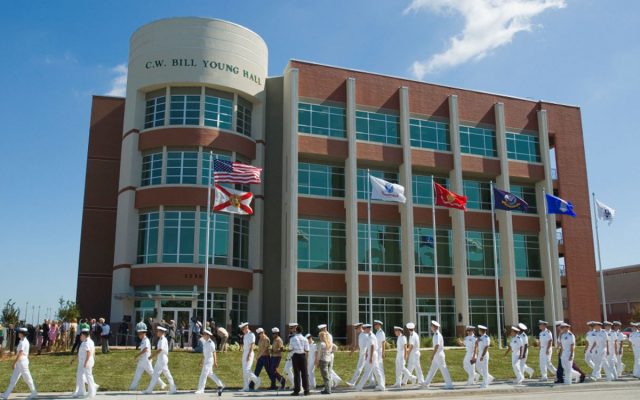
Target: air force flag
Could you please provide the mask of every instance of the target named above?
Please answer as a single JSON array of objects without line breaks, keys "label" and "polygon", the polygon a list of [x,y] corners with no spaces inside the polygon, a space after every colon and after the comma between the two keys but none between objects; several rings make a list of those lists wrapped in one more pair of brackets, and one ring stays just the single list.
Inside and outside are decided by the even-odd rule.
[{"label": "air force flag", "polygon": [[528,203],[522,199],[516,196],[511,193],[493,187],[494,195],[494,205],[495,209],[510,211],[518,210],[525,212],[528,210]]},{"label": "air force flag", "polygon": [[602,220],[603,221],[607,221],[610,226],[615,217],[615,210],[601,202],[597,200],[596,201],[597,215],[598,219]]},{"label": "air force flag", "polygon": [[404,187],[400,185],[391,183],[379,178],[373,177],[375,176],[370,176],[371,192],[371,200],[379,200],[392,202],[405,203],[407,198],[404,195]]},{"label": "air force flag", "polygon": [[565,200],[555,196],[549,194],[545,194],[546,198],[547,208],[547,214],[562,214],[569,215],[575,218],[577,216],[573,210],[573,205],[569,202]]}]

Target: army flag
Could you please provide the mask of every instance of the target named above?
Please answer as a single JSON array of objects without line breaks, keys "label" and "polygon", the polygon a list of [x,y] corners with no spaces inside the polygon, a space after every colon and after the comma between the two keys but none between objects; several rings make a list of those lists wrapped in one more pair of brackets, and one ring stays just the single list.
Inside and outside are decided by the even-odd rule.
[{"label": "army flag", "polygon": [[252,215],[253,211],[250,205],[254,195],[250,192],[243,192],[223,187],[216,184],[215,187],[215,200],[213,210],[235,214],[248,215]]},{"label": "army flag", "polygon": [[398,184],[391,183],[379,178],[370,175],[371,193],[371,200],[378,200],[401,203],[406,203],[406,198],[404,195],[404,187]]}]

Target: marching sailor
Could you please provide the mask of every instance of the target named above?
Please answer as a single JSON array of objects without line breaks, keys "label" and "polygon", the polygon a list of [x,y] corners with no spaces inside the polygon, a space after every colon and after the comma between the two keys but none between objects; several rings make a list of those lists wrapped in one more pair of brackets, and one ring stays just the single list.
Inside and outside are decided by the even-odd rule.
[{"label": "marching sailor", "polygon": [[399,326],[394,326],[394,332],[397,339],[396,343],[397,345],[397,352],[395,364],[396,368],[396,379],[395,384],[391,387],[398,388],[402,386],[400,385],[406,384],[407,380],[411,380],[414,384],[417,378],[412,375],[406,367],[405,364],[407,356],[407,341],[406,337],[403,333],[403,328]]},{"label": "marching sailor", "polygon": [[251,370],[254,359],[254,353],[253,349],[255,345],[255,337],[254,332],[250,331],[248,322],[245,322],[239,325],[239,327],[243,334],[243,354],[242,359],[243,387],[242,391],[246,392],[250,391],[250,383],[253,383],[256,389],[260,387],[261,381]]},{"label": "marching sailor", "polygon": [[81,332],[80,336],[81,344],[78,351],[78,363],[76,377],[76,390],[71,397],[87,397],[87,391],[84,387],[86,382],[89,397],[95,397],[98,387],[93,378],[92,370],[95,360],[95,345],[93,341],[90,337],[90,329],[84,328]]},{"label": "marching sailor", "polygon": [[336,350],[337,352],[337,347],[334,343],[332,334],[328,332],[327,324],[321,324],[317,326],[320,332],[326,332],[327,334],[330,346],[330,357],[329,372],[330,376],[331,386],[333,388],[337,387],[342,380],[342,378],[335,373],[334,368],[334,354]]},{"label": "marching sailor", "polygon": [[585,335],[586,343],[584,357],[585,362],[592,370],[596,367],[593,359],[593,353],[589,351],[593,346],[596,339],[595,321],[590,321],[586,323],[590,329]]},{"label": "marching sailor", "polygon": [[420,339],[418,335],[415,331],[415,325],[412,321],[406,324],[406,327],[409,332],[408,347],[407,354],[408,352],[407,368],[410,373],[414,373],[417,379],[417,383],[421,385],[424,383],[424,378],[421,367],[420,358]]},{"label": "marching sailor", "polygon": [[613,378],[613,374],[609,365],[607,356],[608,352],[608,342],[607,333],[602,329],[603,323],[594,320],[594,325],[595,329],[594,334],[594,339],[593,343],[589,349],[594,366],[592,373],[592,377],[595,381],[601,378],[601,372],[604,367],[605,377],[610,382]]},{"label": "marching sailor", "polygon": [[315,371],[317,351],[317,346],[313,339],[312,335],[308,333],[305,337],[309,344],[309,350],[307,356],[307,369],[309,385],[309,389],[316,389]]},{"label": "marching sailor", "polygon": [[278,368],[280,364],[284,348],[284,344],[280,335],[280,331],[278,327],[273,327],[271,331],[273,340],[271,350],[269,367],[270,371],[271,386],[270,387],[271,390],[277,390],[276,381],[279,385],[280,390],[283,390],[286,382],[285,378],[278,372]]},{"label": "marching sailor", "polygon": [[13,371],[8,388],[6,390],[0,397],[2,399],[7,399],[13,390],[21,376],[31,391],[29,398],[37,397],[38,394],[35,387],[29,368],[29,358],[30,343],[26,337],[28,330],[22,327],[17,329],[19,342],[16,348],[16,357],[12,365]]},{"label": "marching sailor", "polygon": [[380,370],[383,377],[383,381],[387,381],[386,380],[384,369],[385,348],[386,340],[386,334],[382,328],[383,322],[379,320],[375,320],[373,326],[375,330],[375,335],[378,345],[377,349],[378,353],[378,361]]},{"label": "marching sailor", "polygon": [[616,350],[617,348],[617,335],[611,329],[612,323],[608,321],[604,321],[603,323],[605,335],[607,340],[607,362],[609,366],[609,370],[611,374],[613,380],[617,380],[619,378],[617,366]]},{"label": "marching sailor", "polygon": [[520,384],[524,381],[524,377],[521,370],[521,365],[520,361],[522,349],[522,342],[518,334],[520,330],[518,327],[512,326],[511,329],[511,337],[508,348],[505,353],[505,357],[510,351],[512,354],[512,367],[514,372],[515,378],[514,384]]},{"label": "marching sailor", "polygon": [[198,388],[195,394],[204,394],[205,392],[207,378],[210,378],[217,386],[217,393],[220,397],[225,386],[213,371],[213,367],[218,368],[216,349],[215,342],[211,339],[212,335],[211,331],[204,329],[202,332],[202,339],[204,340],[203,349],[203,357],[201,374],[199,380]]},{"label": "marching sailor", "polygon": [[617,345],[615,354],[616,364],[616,369],[619,377],[621,377],[623,373],[625,365],[622,361],[623,351],[623,344],[627,337],[621,332],[621,325],[622,325],[620,321],[613,321],[613,332],[616,336],[617,341]]},{"label": "marching sailor", "polygon": [[633,372],[633,376],[640,379],[640,323],[633,323],[632,321],[631,325],[635,328],[633,332],[629,336],[629,342],[631,347],[632,347],[634,358]]},{"label": "marching sailor", "polygon": [[465,355],[463,359],[463,368],[467,373],[468,377],[466,385],[469,386],[474,384],[476,379],[475,353],[477,346],[477,339],[475,335],[475,326],[466,326],[466,335],[464,339],[464,345],[466,350]]},{"label": "marching sailor", "polygon": [[[270,361],[270,353],[269,348],[271,344],[270,340],[263,328],[258,328],[255,333],[258,334],[257,357],[256,365],[253,374],[259,378],[263,368],[267,374],[268,377],[271,378]],[[250,389],[254,389],[254,384],[250,382]]]},{"label": "marching sailor", "polygon": [[371,324],[364,324],[363,327],[364,332],[363,333],[365,343],[364,371],[360,380],[356,386],[356,390],[361,391],[368,380],[373,376],[377,384],[376,389],[381,391],[385,391],[385,384],[378,358],[378,352],[377,350],[378,342],[375,335],[371,332],[372,326]]},{"label": "marching sailor", "polygon": [[540,381],[546,382],[548,379],[548,371],[555,375],[556,373],[556,369],[552,363],[553,339],[553,334],[548,328],[548,322],[541,319],[538,323],[540,331],[539,338],[539,365],[541,376]]},{"label": "marching sailor", "polygon": [[167,329],[159,324],[156,328],[157,341],[156,350],[153,354],[148,357],[149,361],[156,357],[156,362],[154,366],[152,377],[148,387],[144,392],[146,394],[151,394],[154,388],[159,381],[161,374],[165,376],[170,386],[169,393],[173,394],[177,392],[175,383],[168,367],[168,355],[169,349],[168,342],[165,336]]},{"label": "marching sailor", "polygon": [[[150,377],[153,376],[153,367],[149,358],[152,350],[150,341],[146,334],[147,329],[145,324],[144,327],[138,326],[136,328],[139,341],[139,347],[140,351],[135,355],[134,360],[137,360],[137,365],[134,377],[129,389],[129,390],[133,391],[137,390],[142,375],[145,371]],[[166,387],[166,385],[159,377],[158,380],[163,391]]]},{"label": "marching sailor", "polygon": [[360,321],[354,325],[355,330],[355,334],[356,344],[352,347],[350,355],[358,348],[359,353],[356,368],[353,375],[352,379],[345,383],[349,386],[353,386],[357,383],[358,379],[362,373],[364,368],[364,360],[367,344],[367,338],[363,331],[363,325]]},{"label": "marching sailor", "polygon": [[524,378],[525,373],[529,375],[529,378],[533,378],[534,370],[526,364],[528,356],[529,339],[526,333],[528,327],[523,323],[519,323],[518,327],[520,330],[519,336],[522,343],[520,359],[520,366],[521,372]]},{"label": "marching sailor", "polygon": [[487,327],[483,325],[478,325],[478,328],[480,336],[476,342],[476,348],[475,355],[476,367],[482,378],[481,388],[487,388],[490,383],[495,379],[489,372],[489,349],[491,341],[487,333]]},{"label": "marching sailor", "polygon": [[561,323],[562,333],[560,339],[560,350],[561,360],[564,372],[564,385],[571,385],[573,378],[573,364],[576,342],[574,334],[570,330],[571,325],[566,323]]},{"label": "marching sailor", "polygon": [[444,348],[444,338],[439,330],[440,326],[439,322],[432,320],[431,323],[433,347],[433,352],[429,371],[422,385],[428,388],[437,370],[440,370],[441,373],[445,382],[445,389],[452,389],[453,385],[450,376],[446,363]]}]

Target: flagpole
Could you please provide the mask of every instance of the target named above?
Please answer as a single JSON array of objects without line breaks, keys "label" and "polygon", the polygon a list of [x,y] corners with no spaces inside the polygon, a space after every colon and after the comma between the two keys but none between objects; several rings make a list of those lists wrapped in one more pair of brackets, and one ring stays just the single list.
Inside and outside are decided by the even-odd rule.
[{"label": "flagpole", "polygon": [[373,323],[373,304],[372,275],[372,250],[371,227],[371,190],[370,171],[368,168],[367,171],[368,200],[367,212],[368,210],[368,250],[369,272],[368,280],[369,296],[369,319],[368,323]]},{"label": "flagpole", "polygon": [[[548,266],[549,284],[550,293],[551,299],[551,303],[552,323],[554,327],[557,320],[555,305],[556,305],[556,301],[553,284],[554,280],[552,264],[551,257],[551,240],[555,240],[555,236],[553,237],[549,236],[548,217],[548,211],[546,194],[546,190],[543,189],[544,218],[545,226],[545,230],[549,240],[547,241],[546,248]],[[556,345],[558,340],[557,335],[553,335],[555,343]]]},{"label": "flagpole", "polygon": [[491,204],[491,218],[492,224],[493,246],[494,272],[495,294],[497,325],[498,343],[499,349],[502,349],[502,328],[500,306],[499,283],[498,263],[497,252],[496,234],[495,221],[496,217],[495,208],[495,203],[494,186],[493,181],[490,182]]},{"label": "flagpole", "polygon": [[[206,233],[205,265],[204,282],[204,295],[203,304],[204,308],[203,313],[203,326],[206,330],[207,315],[208,291],[209,254],[210,252],[210,235],[211,213],[211,196],[213,181],[214,180],[212,171],[213,167],[213,159],[212,152],[210,150],[209,155],[208,189],[207,192],[207,210]],[[214,260],[215,258],[215,250],[214,252]]]},{"label": "flagpole", "polygon": [[606,307],[606,302],[604,282],[600,248],[599,235],[598,219],[597,212],[597,206],[595,198],[595,193],[592,193],[594,214],[595,223],[596,239],[598,258],[599,270],[600,282],[601,296],[603,316],[603,321],[608,319]]},{"label": "flagpole", "polygon": [[436,227],[435,206],[436,202],[435,200],[434,177],[435,176],[431,175],[431,179],[432,209],[432,230],[433,240],[434,262],[434,273],[435,289],[436,321],[440,322],[440,313],[439,290],[438,260],[437,253],[437,240]]}]

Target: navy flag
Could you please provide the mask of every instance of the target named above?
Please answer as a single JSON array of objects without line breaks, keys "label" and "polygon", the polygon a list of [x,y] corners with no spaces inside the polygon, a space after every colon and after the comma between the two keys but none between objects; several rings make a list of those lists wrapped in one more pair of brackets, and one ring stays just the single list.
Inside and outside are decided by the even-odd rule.
[{"label": "navy flag", "polygon": [[524,200],[513,194],[493,187],[494,195],[494,205],[495,209],[510,211],[518,210],[525,212],[528,210],[528,203]]}]

